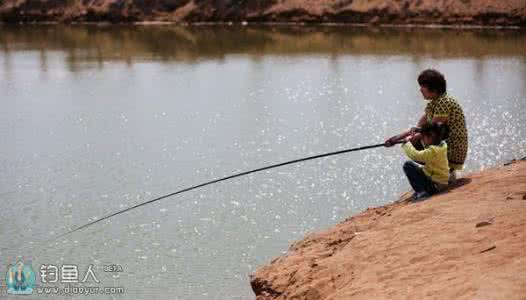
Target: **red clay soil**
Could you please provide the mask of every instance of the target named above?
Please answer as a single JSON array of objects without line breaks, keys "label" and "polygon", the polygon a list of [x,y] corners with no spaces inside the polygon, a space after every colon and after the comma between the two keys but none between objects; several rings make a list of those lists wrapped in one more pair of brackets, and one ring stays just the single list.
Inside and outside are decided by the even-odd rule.
[{"label": "red clay soil", "polygon": [[409,203],[406,198],[382,207],[369,209],[323,232],[310,234],[302,240],[294,243],[285,255],[277,258],[251,275],[251,284],[258,300],[277,299],[423,299],[526,299],[526,161],[519,161],[505,166],[476,173],[461,179],[460,185],[449,191],[419,203]]},{"label": "red clay soil", "polygon": [[211,22],[263,22],[326,23],[377,24],[402,25],[406,24],[427,25],[431,24],[452,25],[526,26],[526,0],[359,0],[207,0],[70,0],[66,1],[48,0],[0,0],[0,20],[7,23],[30,22],[171,22],[182,23]]}]

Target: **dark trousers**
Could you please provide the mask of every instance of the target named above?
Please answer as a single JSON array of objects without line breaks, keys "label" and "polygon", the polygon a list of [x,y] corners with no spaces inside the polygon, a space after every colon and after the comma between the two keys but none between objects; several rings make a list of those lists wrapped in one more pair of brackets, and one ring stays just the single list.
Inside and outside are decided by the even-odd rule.
[{"label": "dark trousers", "polygon": [[405,173],[408,179],[410,184],[416,193],[426,192],[430,195],[434,194],[438,192],[438,190],[435,184],[423,171],[421,166],[413,161],[406,161],[403,166],[404,173]]}]

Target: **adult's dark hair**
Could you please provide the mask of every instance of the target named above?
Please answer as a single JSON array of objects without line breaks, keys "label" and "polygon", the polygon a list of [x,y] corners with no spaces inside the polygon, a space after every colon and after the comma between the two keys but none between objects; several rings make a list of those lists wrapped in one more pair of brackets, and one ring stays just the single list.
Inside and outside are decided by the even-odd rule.
[{"label": "adult's dark hair", "polygon": [[444,77],[441,73],[436,70],[432,69],[427,69],[422,71],[418,77],[417,81],[418,81],[419,85],[424,86],[429,90],[436,93],[436,94],[441,95],[446,92],[446,81]]},{"label": "adult's dark hair", "polygon": [[446,124],[440,123],[433,123],[427,122],[421,127],[419,131],[424,135],[431,136],[433,141],[434,146],[435,145],[439,145],[442,141],[442,140],[447,139],[448,135],[448,127]]}]

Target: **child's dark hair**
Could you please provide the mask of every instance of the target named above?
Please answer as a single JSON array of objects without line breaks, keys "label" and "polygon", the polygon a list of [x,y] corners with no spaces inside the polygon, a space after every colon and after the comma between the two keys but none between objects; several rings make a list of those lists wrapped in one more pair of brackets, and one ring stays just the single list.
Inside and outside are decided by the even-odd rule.
[{"label": "child's dark hair", "polygon": [[447,139],[448,133],[448,126],[442,123],[432,123],[428,122],[423,125],[420,130],[420,133],[427,136],[431,136],[432,138],[432,144],[434,145],[438,145],[443,141],[441,140]]}]

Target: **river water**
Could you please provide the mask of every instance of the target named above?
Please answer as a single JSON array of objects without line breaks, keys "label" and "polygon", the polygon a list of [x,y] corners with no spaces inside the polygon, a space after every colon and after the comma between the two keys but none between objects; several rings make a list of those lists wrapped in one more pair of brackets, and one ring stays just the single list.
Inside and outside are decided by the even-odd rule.
[{"label": "river water", "polygon": [[[313,230],[320,230],[366,208],[391,202],[410,188],[400,167],[405,159],[399,147],[374,149],[292,165],[228,181],[169,198],[116,217],[55,241],[48,241],[56,235],[107,214],[177,190],[240,171],[320,153],[383,142],[385,138],[415,123],[425,107],[415,79],[421,70],[432,66],[447,75],[448,90],[464,107],[468,125],[470,147],[466,173],[490,167],[526,155],[526,32],[514,31],[422,29],[375,29],[340,27],[263,27],[85,26],[0,27],[0,167],[0,247],[2,287],[7,264],[21,256],[37,272],[37,284],[44,286],[65,286],[40,280],[40,266],[77,265],[80,281],[91,263],[100,283],[88,280],[79,286],[124,287],[124,295],[92,295],[93,299],[103,298],[156,299],[244,299],[253,297],[247,274],[286,251],[289,244]],[[105,265],[119,265],[123,272],[105,272]]]}]

